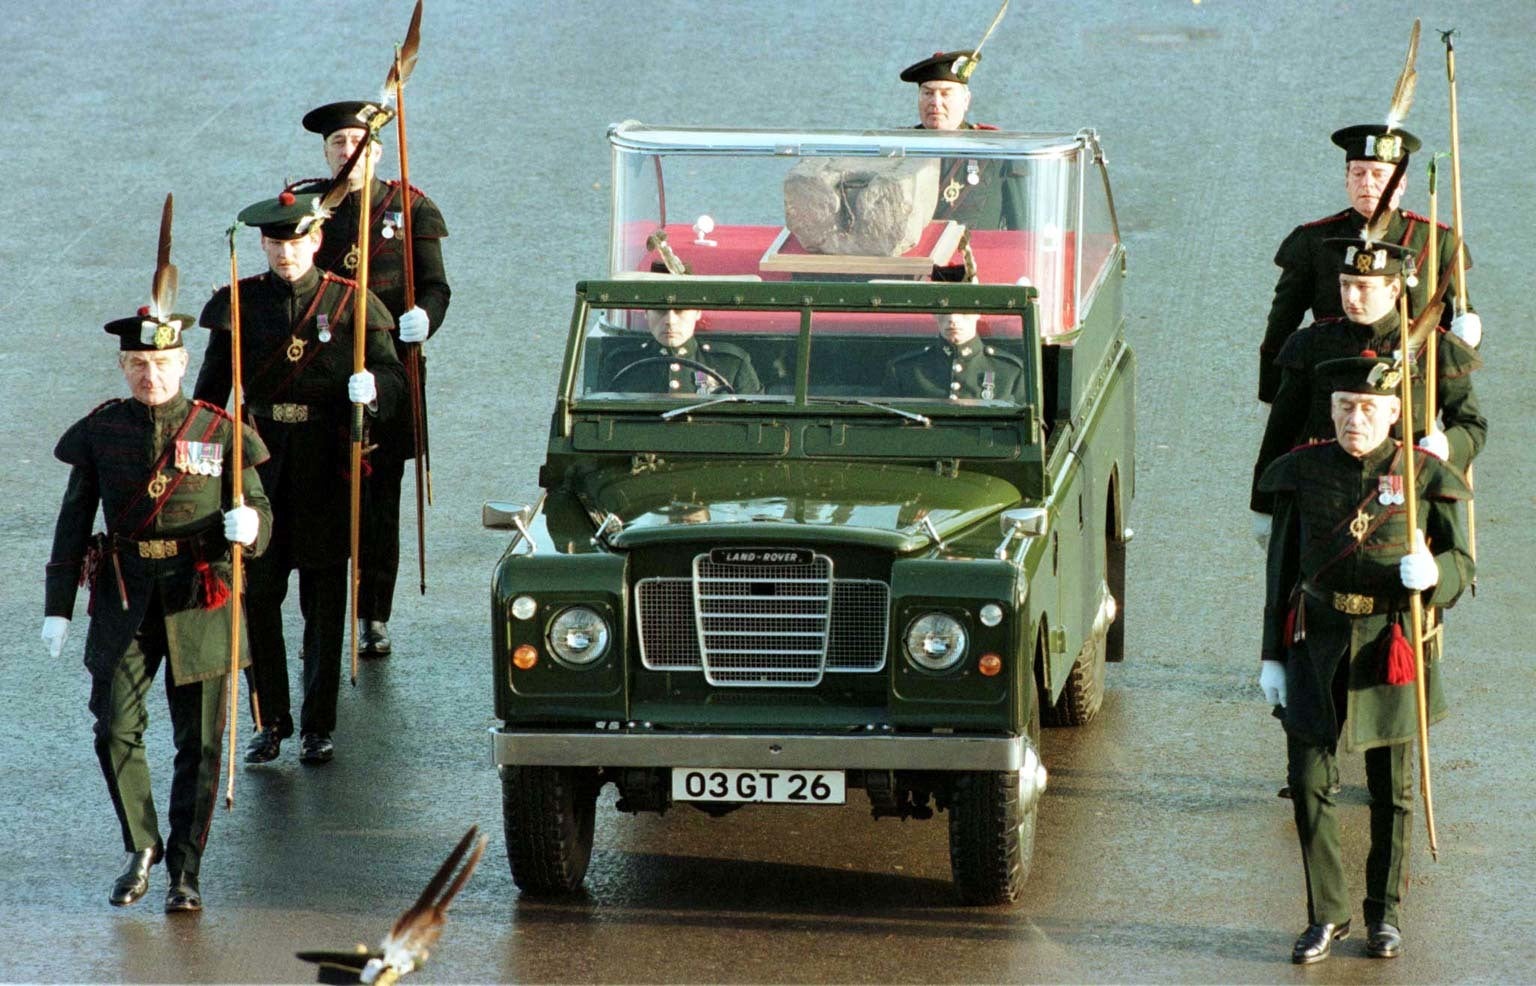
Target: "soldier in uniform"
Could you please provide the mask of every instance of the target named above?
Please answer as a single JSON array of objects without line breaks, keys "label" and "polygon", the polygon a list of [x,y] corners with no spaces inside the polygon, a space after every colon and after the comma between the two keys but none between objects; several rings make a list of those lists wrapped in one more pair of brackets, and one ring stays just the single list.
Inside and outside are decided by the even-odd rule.
[{"label": "soldier in uniform", "polygon": [[[1358,238],[1366,220],[1372,215],[1397,163],[1419,149],[1420,139],[1400,129],[1388,133],[1382,123],[1346,127],[1333,133],[1332,139],[1346,154],[1345,188],[1351,207],[1293,229],[1278,248],[1274,261],[1281,269],[1260,350],[1259,400],[1270,403],[1278,389],[1282,372],[1273,362],[1287,339],[1302,325],[1304,315],[1310,308],[1314,321],[1343,315],[1335,275],[1342,249],[1337,243]],[[1396,206],[1408,184],[1406,176],[1395,192],[1384,240],[1407,248],[1415,258],[1416,282],[1410,289],[1410,316],[1416,316],[1426,303],[1428,278],[1418,267],[1427,256],[1429,221],[1424,217]],[[1454,314],[1448,304],[1446,313],[1451,331],[1475,348],[1481,339],[1480,318],[1473,312]],[[1443,223],[1438,224],[1438,255],[1443,268],[1454,255],[1458,242],[1455,232]],[[1454,297],[1458,287],[1453,283],[1447,286],[1447,297]]]},{"label": "soldier in uniform", "polygon": [[[1024,364],[1021,358],[983,342],[978,338],[979,314],[964,312],[942,312],[934,315],[940,337],[938,341],[896,358],[887,369],[880,392],[884,396],[947,398],[952,399],[1019,400],[1018,390],[1024,379]],[[935,266],[932,277],[935,282],[966,282],[966,265]],[[969,283],[976,283],[973,273]]]},{"label": "soldier in uniform", "polygon": [[[1314,387],[1314,370],[1326,361],[1359,354],[1363,349],[1388,354],[1400,348],[1402,331],[1398,302],[1406,273],[1413,269],[1414,259],[1407,249],[1390,243],[1367,244],[1358,240],[1328,241],[1329,254],[1338,256],[1335,276],[1344,316],[1324,318],[1295,333],[1285,343],[1274,363],[1283,373],[1268,418],[1255,468],[1251,507],[1254,512],[1254,534],[1262,547],[1268,540],[1271,497],[1259,488],[1259,481],[1272,461],[1301,443],[1332,435],[1330,395]],[[1437,353],[1436,409],[1427,413],[1422,379],[1415,379],[1416,407],[1424,417],[1414,423],[1414,436],[1420,445],[1463,472],[1486,441],[1487,425],[1475,396],[1470,373],[1482,364],[1476,351],[1453,333],[1441,331]],[[1423,373],[1418,353],[1412,364],[1417,378]]]},{"label": "soldier in uniform", "polygon": [[[1455,505],[1471,495],[1457,471],[1417,448],[1418,517],[1409,519],[1403,510],[1402,459],[1406,452],[1389,434],[1401,411],[1396,391],[1399,370],[1386,359],[1368,355],[1331,361],[1318,368],[1319,385],[1329,391],[1337,440],[1306,445],[1279,458],[1264,473],[1259,488],[1273,497],[1276,526],[1269,542],[1260,681],[1266,700],[1276,706],[1287,735],[1288,775],[1308,892],[1308,926],[1295,943],[1291,959],[1299,965],[1327,959],[1332,942],[1348,936],[1351,920],[1331,778],[1336,774],[1335,748],[1364,753],[1370,801],[1370,848],[1366,863],[1367,955],[1384,958],[1397,956],[1401,943],[1399,906],[1405,890],[1412,795],[1411,749],[1417,730],[1409,593],[1418,592],[1426,607],[1451,605],[1473,578],[1473,567]],[[1427,651],[1425,669],[1429,717],[1438,721],[1446,712],[1438,661]]]},{"label": "soldier in uniform", "polygon": [[[368,294],[365,371],[352,373],[355,282],[318,269],[313,260],[322,240],[316,195],[288,191],[242,210],[239,221],[258,227],[271,270],[239,283],[246,406],[272,455],[260,470],[276,516],[272,548],[249,568],[249,627],[252,655],[251,680],[261,722],[245,753],[247,763],[266,763],[278,757],[281,740],[293,734],[281,610],[292,570],[299,571],[300,607],[304,617],[303,666],[304,697],[300,723],[302,763],[319,765],[332,759],[341,654],[347,615],[349,528],[348,440],[353,403],[364,403],[369,420],[388,418],[405,399],[404,374],[387,332],[394,324],[382,302]],[[214,331],[195,388],[197,397],[223,405],[231,388],[230,289],[217,290],[201,313],[201,323]]]},{"label": "soldier in uniform", "polygon": [[715,341],[701,342],[694,335],[703,313],[696,309],[646,310],[645,316],[651,339],[618,345],[604,352],[599,371],[600,389],[631,393],[660,393],[674,396],[722,393],[756,394],[761,392],[761,384],[748,354],[733,344]]},{"label": "soldier in uniform", "polygon": [[[384,303],[395,323],[392,335],[402,365],[409,359],[408,346],[425,342],[440,329],[451,298],[444,267],[441,242],[448,233],[442,214],[432,200],[412,186],[410,197],[414,307],[406,304],[404,253],[404,223],[401,182],[374,180],[370,192],[369,289]],[[410,402],[405,401],[399,414],[375,422],[370,472],[364,477],[358,610],[360,652],[365,655],[383,657],[393,652],[388,628],[399,564],[401,484],[406,462],[416,455]],[[377,105],[356,100],[322,105],[303,116],[302,127],[322,136],[325,159],[333,177],[338,174],[367,133],[366,122],[377,110]],[[349,175],[350,191],[326,222],[327,233],[314,261],[321,268],[345,278],[355,278],[358,260],[357,232],[363,173],[360,165]],[[420,358],[419,396],[425,401],[425,351]],[[382,148],[376,140],[369,152],[377,164]],[[421,412],[425,427],[425,403]]]},{"label": "soldier in uniform", "polygon": [[[241,543],[258,556],[269,543],[273,518],[255,467],[267,457],[261,441],[247,428],[244,440],[244,505],[225,509],[231,500],[234,421],[220,408],[184,397],[180,384],[188,363],[180,332],[194,323],[190,315],[151,315],[146,307],[139,316],[107,322],[106,331],[119,337],[119,361],[133,398],[107,401],[70,427],[57,444],[54,455],[71,467],[46,572],[46,613],[42,634],[51,656],[60,656],[81,584],[91,591],[84,661],[90,675],[95,748],[130,858],[108,894],[112,905],[127,906],[147,893],[150,869],[163,859],[169,875],[166,912],[201,910],[199,870],[215,803],[225,718],[225,686],[231,651],[230,542]],[[147,694],[162,663],[175,748],[168,832],[163,838],[153,799],[144,743]],[[91,535],[99,505],[106,522],[105,535]]]},{"label": "soldier in uniform", "polygon": [[[954,221],[979,230],[1023,229],[1025,197],[1017,186],[1011,162],[973,158],[941,159],[938,204],[933,218]],[[996,126],[969,123],[965,118],[972,98],[968,83],[978,59],[971,50],[939,52],[907,67],[900,73],[900,80],[918,85],[919,130],[996,130]]]}]

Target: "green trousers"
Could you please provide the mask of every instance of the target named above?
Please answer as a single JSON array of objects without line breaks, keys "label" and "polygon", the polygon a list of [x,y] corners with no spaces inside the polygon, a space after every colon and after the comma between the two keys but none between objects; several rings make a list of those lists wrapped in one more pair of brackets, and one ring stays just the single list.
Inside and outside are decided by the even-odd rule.
[{"label": "green trousers", "polygon": [[[163,614],[155,602],[111,677],[93,677],[90,708],[95,718],[95,748],[121,828],[125,849],[131,853],[164,842],[166,867],[170,873],[197,875],[216,801],[225,717],[225,676],[186,684],[175,684],[168,661]],[[162,662],[175,749],[170,797],[169,836],[162,841],[143,740],[148,721],[146,698]]]},{"label": "green trousers", "polygon": [[[1288,737],[1288,777],[1307,887],[1309,923],[1341,923],[1351,917],[1335,797],[1328,792],[1331,780],[1338,775],[1335,750]],[[1406,890],[1409,837],[1413,798],[1410,743],[1368,749],[1364,754],[1370,803],[1370,847],[1366,862],[1366,894],[1362,911],[1366,923],[1386,922],[1400,927],[1399,907]]]}]

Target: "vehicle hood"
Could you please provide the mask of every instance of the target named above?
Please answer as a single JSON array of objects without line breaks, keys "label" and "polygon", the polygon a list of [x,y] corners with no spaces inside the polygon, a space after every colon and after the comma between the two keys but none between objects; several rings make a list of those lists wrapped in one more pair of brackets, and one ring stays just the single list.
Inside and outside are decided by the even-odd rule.
[{"label": "vehicle hood", "polygon": [[983,474],[940,475],[931,467],[886,464],[781,461],[662,465],[636,473],[596,473],[588,476],[581,496],[600,512],[617,514],[625,526],[608,541],[618,549],[668,541],[785,537],[808,542],[855,542],[901,552],[917,550],[933,543],[923,523],[925,517],[944,540],[1017,503],[1021,494],[1011,483]]}]

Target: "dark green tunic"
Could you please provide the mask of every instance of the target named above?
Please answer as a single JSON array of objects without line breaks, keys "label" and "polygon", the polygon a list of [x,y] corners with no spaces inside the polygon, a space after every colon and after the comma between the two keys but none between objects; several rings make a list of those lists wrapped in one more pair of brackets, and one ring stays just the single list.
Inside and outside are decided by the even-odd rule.
[{"label": "dark green tunic", "polygon": [[1019,389],[1024,379],[1024,363],[1020,358],[975,338],[959,347],[942,340],[896,358],[888,368],[880,393],[885,396],[893,396],[1021,401]]},{"label": "dark green tunic", "polygon": [[[1389,626],[1397,622],[1407,637],[1408,594],[1399,577],[1399,560],[1409,552],[1409,530],[1404,505],[1382,502],[1382,477],[1401,474],[1401,446],[1390,440],[1358,460],[1332,441],[1314,444],[1287,453],[1272,464],[1261,479],[1259,489],[1273,495],[1274,521],[1268,555],[1262,658],[1286,663],[1288,701],[1284,721],[1286,731],[1315,745],[1328,746],[1341,738],[1346,751],[1411,741],[1416,734],[1415,688],[1385,683]],[[1439,583],[1421,595],[1426,607],[1450,607],[1472,579],[1474,568],[1455,506],[1471,494],[1455,470],[1416,449],[1419,523],[1439,567]],[[1300,588],[1305,583],[1322,591],[1368,595],[1389,603],[1385,612],[1350,616]],[[1446,713],[1437,661],[1426,666],[1432,720]],[[1304,639],[1286,639],[1287,616],[1297,606]],[[1361,541],[1350,531],[1351,521],[1363,514],[1365,535]]]},{"label": "dark green tunic", "polygon": [[[198,563],[207,563],[226,586],[230,576],[229,547],[223,536],[222,514],[230,505],[231,477],[221,464],[233,461],[233,422],[222,409],[178,396],[154,408],[132,399],[109,401],[70,427],[56,445],[55,456],[72,467],[57,523],[46,578],[46,615],[71,618],[98,508],[107,521],[108,553],[97,565],[91,585],[90,623],[85,648],[85,664],[95,678],[110,678],[144,619],[152,598],[159,595],[173,681],[184,684],[218,677],[228,671],[230,651],[230,604],[205,610]],[[269,456],[261,440],[248,426],[245,435],[244,499],[260,516],[258,540],[246,552],[254,557],[266,549],[272,530],[272,513],[258,470]],[[132,541],[181,539],[174,557],[143,558]],[[218,449],[219,473],[198,472],[198,464],[211,462],[209,446]],[[147,490],[156,473],[168,481],[158,501]],[[190,457],[177,456],[174,442],[196,442]]]},{"label": "dark green tunic", "polygon": [[[388,310],[394,323],[406,309],[402,196],[400,181],[375,181],[370,189],[371,237],[369,249],[369,288]],[[441,328],[452,294],[444,270],[441,240],[448,235],[445,220],[435,203],[412,185],[411,210],[415,302],[429,317],[429,339]],[[357,272],[357,228],[361,191],[350,192],[325,223],[322,244],[314,259],[317,266],[343,278],[355,279]],[[371,435],[381,455],[409,459],[415,455],[409,404],[403,401],[399,413],[378,421]],[[398,326],[390,331],[400,362],[405,363],[410,345],[398,342]],[[425,393],[425,363],[423,359],[423,397]]]},{"label": "dark green tunic", "polygon": [[[303,567],[341,563],[349,556],[348,482],[351,407],[346,390],[353,359],[352,316],[356,284],[315,269],[292,284],[270,272],[241,280],[242,358],[246,404],[272,455],[261,471],[276,517],[275,551],[282,562]],[[365,366],[376,379],[377,407],[369,416],[389,417],[405,398],[403,371],[386,331],[393,324],[381,301],[369,295]],[[228,286],[222,288],[205,305],[199,323],[213,330],[195,388],[197,398],[221,405],[229,399],[232,384]],[[309,416],[304,422],[275,420],[273,405],[304,405]]]},{"label": "dark green tunic", "polygon": [[[1019,230],[1025,228],[1025,193],[1021,186],[1022,174],[1011,161],[962,158],[941,158],[938,201],[934,215],[935,220],[952,220],[976,230]],[[961,130],[995,130],[993,126],[964,123]]]},{"label": "dark green tunic", "polygon": [[[1290,449],[1307,442],[1332,438],[1335,432],[1331,417],[1331,394],[1320,392],[1313,384],[1314,368],[1328,360],[1359,355],[1366,348],[1387,355],[1399,348],[1399,317],[1395,310],[1372,325],[1360,324],[1341,317],[1318,321],[1291,336],[1274,362],[1282,371],[1281,383],[1271,407],[1254,472],[1250,509],[1270,513],[1270,497],[1257,488],[1268,465]],[[1437,347],[1437,410],[1448,444],[1451,464],[1464,472],[1486,442],[1487,424],[1474,393],[1471,373],[1482,365],[1478,353],[1454,335],[1441,330]],[[1425,435],[1425,393],[1421,353],[1414,363],[1415,440]]]},{"label": "dark green tunic", "polygon": [[[722,378],[736,394],[756,394],[761,392],[761,385],[748,353],[729,343],[713,341],[701,342],[695,336],[679,347],[663,347],[650,338],[627,344],[622,343],[604,353],[599,372],[599,390],[616,390],[628,393],[657,393],[675,395],[708,395],[725,391],[721,384]],[[676,360],[686,359],[708,366],[718,377]],[[619,373],[638,363],[643,364],[631,372]]]},{"label": "dark green tunic", "polygon": [[[1280,383],[1280,369],[1272,363],[1288,338],[1301,326],[1308,309],[1316,321],[1343,315],[1338,278],[1343,249],[1324,245],[1327,239],[1359,237],[1365,219],[1351,207],[1334,214],[1297,227],[1282,241],[1274,260],[1281,269],[1260,350],[1259,400],[1272,401]],[[1429,225],[1428,218],[1403,210],[1394,211],[1384,241],[1407,246],[1415,252],[1419,265],[1417,284],[1409,289],[1410,316],[1421,311],[1428,293],[1428,279],[1425,267]],[[1455,232],[1440,222],[1439,259],[1442,269],[1451,260],[1458,241]],[[1447,304],[1441,324],[1449,325],[1452,305]],[[1453,298],[1457,289],[1453,281],[1446,289],[1446,300]]]}]

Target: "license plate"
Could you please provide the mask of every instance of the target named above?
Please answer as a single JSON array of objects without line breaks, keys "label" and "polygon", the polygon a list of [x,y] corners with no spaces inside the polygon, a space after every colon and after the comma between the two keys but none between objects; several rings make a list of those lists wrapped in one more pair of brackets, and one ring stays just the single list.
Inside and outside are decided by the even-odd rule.
[{"label": "license plate", "polygon": [[757,770],[714,768],[672,768],[672,796],[674,800],[733,802],[804,804],[844,804],[846,799],[844,772],[839,770],[814,771],[806,770]]}]

